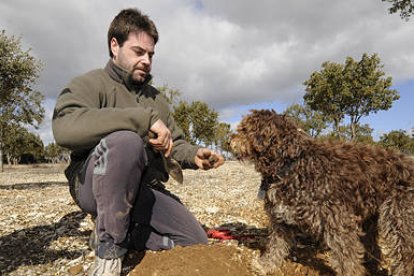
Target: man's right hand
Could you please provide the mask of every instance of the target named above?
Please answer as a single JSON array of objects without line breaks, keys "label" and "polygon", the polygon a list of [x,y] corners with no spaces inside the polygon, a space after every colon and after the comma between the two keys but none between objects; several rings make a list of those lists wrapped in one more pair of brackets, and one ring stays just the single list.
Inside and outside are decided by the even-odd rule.
[{"label": "man's right hand", "polygon": [[163,152],[166,157],[167,157],[171,154],[172,146],[173,148],[173,143],[170,130],[169,130],[163,122],[159,119],[150,127],[150,131],[154,133],[156,137],[155,138],[151,138],[149,139],[149,143],[157,150]]}]

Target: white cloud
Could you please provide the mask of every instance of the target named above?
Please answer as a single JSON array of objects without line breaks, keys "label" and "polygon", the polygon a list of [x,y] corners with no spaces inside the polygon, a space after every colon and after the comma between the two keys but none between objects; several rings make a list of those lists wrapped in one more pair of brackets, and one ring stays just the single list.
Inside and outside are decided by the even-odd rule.
[{"label": "white cloud", "polygon": [[379,0],[365,1],[355,0],[343,1],[317,0],[311,1],[301,0],[281,1],[267,0],[255,1],[247,0],[229,1],[213,0],[119,1],[102,1],[15,0],[0,2],[0,25],[10,34],[21,35],[24,45],[31,48],[33,53],[46,64],[39,81],[39,87],[49,99],[47,104],[53,106],[53,100],[68,81],[74,76],[95,68],[104,66],[108,58],[106,42],[106,34],[110,21],[121,8],[138,6],[155,21],[160,33],[160,40],[157,46],[153,70],[156,85],[168,84],[172,88],[179,89],[186,100],[203,100],[221,112],[244,112],[241,106],[262,103],[286,104],[298,101],[303,95],[303,82],[326,60],[343,63],[347,55],[359,59],[363,53],[378,53],[384,65],[384,70],[397,82],[413,80],[414,64],[414,40],[409,39],[414,32],[414,20],[405,21],[387,12],[388,4]]}]

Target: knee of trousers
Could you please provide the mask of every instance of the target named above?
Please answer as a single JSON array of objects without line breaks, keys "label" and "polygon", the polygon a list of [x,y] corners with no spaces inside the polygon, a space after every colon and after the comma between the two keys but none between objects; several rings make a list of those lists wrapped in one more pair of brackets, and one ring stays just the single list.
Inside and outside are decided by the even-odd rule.
[{"label": "knee of trousers", "polygon": [[129,162],[139,159],[144,166],[146,164],[147,160],[144,143],[141,137],[136,133],[131,131],[123,130],[114,132],[108,135],[101,141],[101,145],[103,141],[110,150],[112,157],[116,159],[119,158],[123,160],[128,160]]}]

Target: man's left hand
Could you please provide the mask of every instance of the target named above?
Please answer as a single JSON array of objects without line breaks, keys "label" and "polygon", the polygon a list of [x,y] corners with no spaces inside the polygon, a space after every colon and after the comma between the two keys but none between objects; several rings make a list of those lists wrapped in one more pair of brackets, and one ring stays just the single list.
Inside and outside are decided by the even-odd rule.
[{"label": "man's left hand", "polygon": [[208,170],[212,168],[217,168],[223,164],[224,164],[224,157],[220,154],[216,152],[206,148],[199,148],[195,157],[195,164],[201,169]]}]

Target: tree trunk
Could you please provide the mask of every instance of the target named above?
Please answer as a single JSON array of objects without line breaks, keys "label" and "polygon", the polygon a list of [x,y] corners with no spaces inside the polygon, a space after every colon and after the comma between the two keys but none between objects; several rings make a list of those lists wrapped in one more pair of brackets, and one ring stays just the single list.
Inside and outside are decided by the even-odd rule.
[{"label": "tree trunk", "polygon": [[4,171],[3,164],[3,152],[1,142],[0,145],[0,172],[3,172]]},{"label": "tree trunk", "polygon": [[356,125],[355,123],[351,123],[351,140],[354,141],[356,137]]},{"label": "tree trunk", "polygon": [[6,154],[7,163],[10,168],[11,165],[11,155],[10,154]]},{"label": "tree trunk", "polygon": [[3,163],[3,125],[0,125],[0,172],[1,174],[4,170]]},{"label": "tree trunk", "polygon": [[334,132],[336,136],[336,137],[340,137],[339,130],[339,120],[335,119],[333,120],[334,122],[334,127],[333,125],[334,129]]}]

